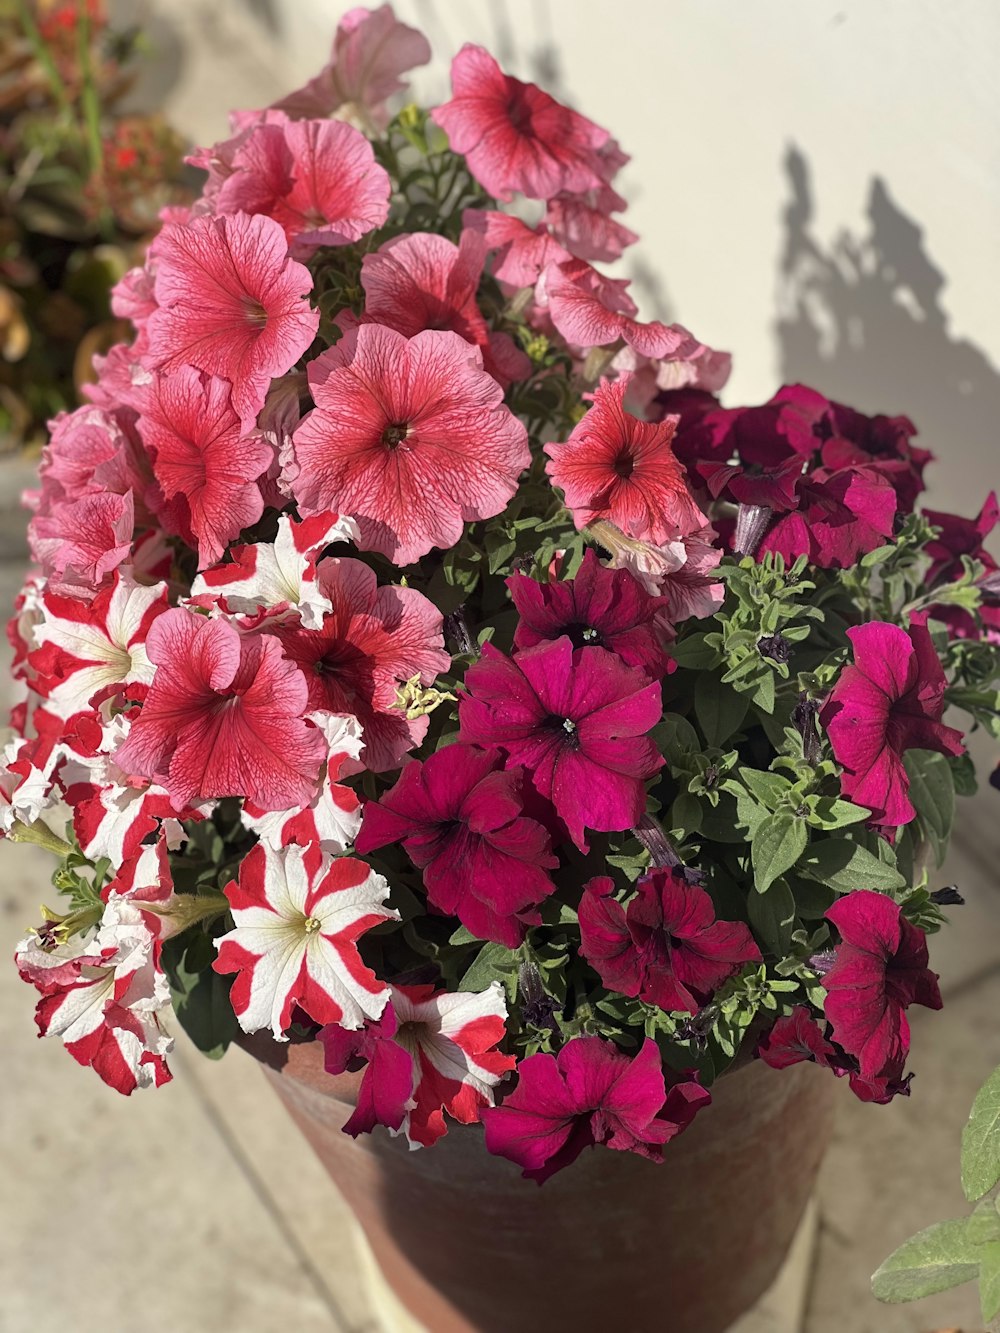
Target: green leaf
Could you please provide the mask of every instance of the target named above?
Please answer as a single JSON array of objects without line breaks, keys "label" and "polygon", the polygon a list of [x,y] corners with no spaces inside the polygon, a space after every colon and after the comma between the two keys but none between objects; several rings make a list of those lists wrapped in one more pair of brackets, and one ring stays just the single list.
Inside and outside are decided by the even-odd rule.
[{"label": "green leaf", "polygon": [[463,976],[459,986],[460,991],[477,993],[487,989],[494,980],[500,980],[509,992],[511,979],[516,975],[518,963],[517,955],[499,943],[489,942],[481,950]]},{"label": "green leaf", "polygon": [[996,1185],[1000,1177],[1000,1066],[993,1072],[978,1092],[962,1135],[961,1166],[962,1185],[965,1195],[970,1201],[980,1198]]},{"label": "green leaf", "polygon": [[798,868],[802,874],[840,892],[848,892],[862,888],[885,892],[905,887],[906,882],[895,868],[886,864],[864,848],[847,840],[826,839],[812,844],[798,862]]},{"label": "green leaf", "polygon": [[786,955],[790,950],[795,926],[796,906],[791,890],[784,881],[772,885],[766,893],[754,893],[749,895],[747,906],[751,925],[755,933],[771,952],[780,957]]},{"label": "green leaf", "polygon": [[755,884],[758,893],[764,893],[775,881],[795,864],[806,848],[808,839],[806,822],[790,812],[781,812],[771,815],[760,823],[753,836],[751,846],[751,855]]},{"label": "green leaf", "polygon": [[705,643],[705,633],[695,633],[670,646],[670,655],[680,668],[702,671],[711,669],[722,660],[718,649]]},{"label": "green leaf", "polygon": [[997,1210],[997,1201],[992,1198],[984,1198],[978,1203],[968,1221],[968,1240],[977,1246],[1000,1242],[1000,1214]]},{"label": "green leaf", "polygon": [[979,1286],[982,1314],[985,1323],[990,1323],[1000,1312],[1000,1242],[994,1241],[979,1249],[980,1266],[979,1277]]},{"label": "green leaf", "polygon": [[779,774],[741,767],[739,771],[739,778],[746,787],[757,799],[773,810],[792,786],[789,780]]},{"label": "green leaf", "polygon": [[709,746],[720,747],[738,730],[746,715],[748,708],[748,700],[728,686],[721,684],[717,677],[709,674],[699,676],[694,695],[695,711],[698,722]]},{"label": "green leaf", "polygon": [[905,752],[904,763],[910,782],[909,795],[934,851],[936,863],[939,867],[943,862],[954,817],[955,805],[955,783],[951,766],[946,756],[934,752],[915,749]]},{"label": "green leaf", "polygon": [[962,1284],[975,1278],[980,1270],[977,1249],[967,1238],[968,1219],[955,1219],[932,1225],[906,1241],[881,1265],[872,1278],[872,1291],[878,1300],[893,1303],[912,1301]]},{"label": "green leaf", "polygon": [[861,822],[870,817],[870,811],[845,800],[828,797],[811,797],[807,799],[808,819],[810,823],[826,829],[833,829]]},{"label": "green leaf", "polygon": [[239,1026],[229,998],[233,977],[220,975],[211,970],[211,963],[215,956],[215,949],[210,936],[200,927],[194,927],[191,932],[165,942],[161,956],[162,964],[170,985],[174,1011],[181,1026],[198,1049],[212,1059],[220,1058],[238,1034]]}]

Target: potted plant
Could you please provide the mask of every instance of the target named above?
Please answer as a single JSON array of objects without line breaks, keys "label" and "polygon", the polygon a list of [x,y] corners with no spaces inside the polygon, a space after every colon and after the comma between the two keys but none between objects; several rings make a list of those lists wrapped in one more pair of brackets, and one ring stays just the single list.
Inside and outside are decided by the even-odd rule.
[{"label": "potted plant", "polygon": [[[633,242],[613,180],[625,157],[608,133],[468,45],[455,57],[449,102],[388,112],[402,72],[430,57],[425,40],[382,8],[345,17],[321,74],[275,106],[234,116],[232,138],[194,155],[207,180],[192,210],[170,210],[144,264],[121,280],[113,299],[136,333],[107,354],[86,406],[53,422],[29,533],[36,562],[10,624],[23,698],[2,784],[7,834],[51,847],[64,904],[17,945],[20,974],[39,990],[37,1025],[122,1093],[168,1082],[169,1011],[209,1056],[237,1041],[260,1060],[356,1212],[390,1281],[414,1315],[439,1330],[606,1327],[719,1331],[767,1287],[794,1233],[824,1148],[835,1078],[872,1103],[909,1093],[907,1007],[942,1003],[926,944],[958,894],[937,884],[955,803],[976,781],[948,705],[998,734],[1000,588],[983,540],[997,518],[994,497],[969,521],[920,507],[927,454],[906,417],[866,416],[799,385],[758,407],[721,406],[730,361],[679,326],[640,321],[625,285],[597,268]],[[745,1223],[722,1263],[717,1245],[737,1206]]]}]

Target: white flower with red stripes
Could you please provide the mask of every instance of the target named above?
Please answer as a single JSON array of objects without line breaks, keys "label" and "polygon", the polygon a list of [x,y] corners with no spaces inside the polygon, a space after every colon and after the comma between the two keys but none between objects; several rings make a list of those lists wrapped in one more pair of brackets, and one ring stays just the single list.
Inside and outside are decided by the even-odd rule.
[{"label": "white flower with red stripes", "polygon": [[317,586],[317,563],[326,548],[334,542],[356,541],[359,535],[356,521],[346,516],[327,513],[301,521],[282,515],[274,542],[237,546],[231,549],[231,562],[213,566],[197,576],[192,586],[191,599],[193,603],[213,609],[220,604],[229,612],[251,614],[259,610],[297,609],[303,627],[311,629],[320,629],[325,614],[332,610],[332,604]]},{"label": "white flower with red stripes", "polygon": [[399,915],[385,905],[389,884],[365,863],[352,858],[331,859],[314,844],[306,848],[290,846],[278,852],[259,842],[242,861],[238,879],[224,888],[233,913],[235,929],[217,939],[219,955],[212,967],[219,973],[237,973],[229,998],[242,1028],[249,1033],[269,1027],[277,1040],[285,1040],[297,1006],[316,1023],[335,1023],[350,1029],[361,1027],[366,1019],[380,1016],[390,989],[362,962],[357,941],[367,930]]}]

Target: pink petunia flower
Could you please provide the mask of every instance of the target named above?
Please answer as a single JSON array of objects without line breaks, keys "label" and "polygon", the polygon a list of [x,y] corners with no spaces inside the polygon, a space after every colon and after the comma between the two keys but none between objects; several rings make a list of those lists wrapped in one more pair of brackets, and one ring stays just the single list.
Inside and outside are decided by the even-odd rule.
[{"label": "pink petunia flower", "polygon": [[131,554],[135,522],[135,510],[132,491],[121,494],[87,494],[76,500],[61,505],[50,515],[36,514],[29,524],[28,537],[32,555],[48,576],[57,575],[59,584],[97,590],[115,570],[125,564]]},{"label": "pink petunia flower", "polygon": [[644,782],[663,766],[664,760],[646,734],[662,717],[661,686],[605,650],[594,646],[576,650],[566,636],[519,653],[511,660],[487,643],[480,660],[466,672],[466,688],[459,705],[460,740],[501,750],[508,766],[524,767],[537,791],[552,803],[577,847],[587,851],[585,829],[607,832],[633,827],[647,806]]},{"label": "pink petunia flower", "polygon": [[209,565],[220,558],[229,542],[260,519],[264,508],[259,482],[273,458],[271,448],[260,438],[245,434],[231,398],[231,384],[226,380],[203,374],[184,364],[168,375],[155,374],[138,419],[138,430],[152,458],[153,469],[167,502],[160,516],[166,527],[198,550],[199,565]]},{"label": "pink petunia flower", "polygon": [[797,1005],[790,1014],[779,1018],[758,1045],[757,1053],[766,1064],[775,1069],[783,1069],[805,1061],[813,1061],[823,1067],[833,1067],[837,1059],[837,1049],[825,1038],[810,1009],[803,1005]]},{"label": "pink petunia flower", "polygon": [[662,1160],[663,1146],[685,1129],[700,1108],[711,1100],[709,1092],[693,1080],[680,1080],[667,1090],[660,1053],[654,1041],[647,1037],[636,1056],[626,1055],[611,1042],[598,1037],[574,1037],[555,1056],[539,1053],[518,1062],[518,1085],[499,1107],[481,1111],[488,1151],[508,1158],[523,1168],[523,1175],[540,1183],[573,1162],[585,1148],[601,1145],[620,1151],[630,1151],[656,1162]]},{"label": "pink petunia flower", "polygon": [[798,479],[799,463],[794,464],[797,490],[792,502],[798,506],[795,512],[783,514],[760,543],[757,553],[777,552],[790,564],[802,553],[817,567],[833,569],[850,568],[864,555],[885,544],[892,537],[897,509],[897,495],[890,482],[878,470],[867,467],[849,467],[834,471],[818,467],[806,478]]},{"label": "pink petunia flower", "polygon": [[858,1060],[861,1079],[878,1079],[888,1069],[901,1070],[909,1048],[909,1028],[904,1009],[914,1002],[936,1010],[942,1005],[936,974],[929,970],[926,935],[904,918],[901,908],[887,896],[864,889],[847,894],[825,913],[841,935],[833,967],[821,978],[827,992],[824,1011],[833,1028],[834,1040]]},{"label": "pink petunia flower", "polygon": [[304,86],[274,104],[274,108],[294,117],[338,116],[382,129],[388,122],[387,99],[408,86],[398,77],[410,69],[429,63],[432,49],[423,34],[397,20],[390,5],[384,4],[373,10],[360,7],[349,10],[339,21],[328,62],[318,74]]},{"label": "pink petunia flower", "polygon": [[545,217],[555,239],[563,244],[572,256],[588,261],[611,262],[619,258],[627,247],[635,243],[640,237],[611,216],[615,212],[622,211],[626,206],[625,200],[609,186],[603,184],[600,188],[580,194],[560,195],[549,201]]},{"label": "pink petunia flower", "polygon": [[608,519],[630,537],[654,544],[664,543],[685,532],[704,527],[707,521],[689,493],[683,470],[671,447],[675,423],[671,417],[657,423],[644,422],[625,411],[623,402],[627,387],[627,377],[614,382],[602,381],[594,394],[593,404],[565,443],[546,443],[548,476],[563,492],[578,530],[599,518]]},{"label": "pink petunia flower", "polygon": [[829,736],[835,759],[842,765],[841,788],[846,798],[869,809],[877,823],[894,828],[909,823],[917,814],[908,796],[909,782],[902,756],[912,747],[953,755],[964,753],[961,732],[942,723],[947,680],[923,617],[913,617],[909,632],[889,623],[872,622],[847,630],[853,649],[853,664],[845,665],[819,717]]},{"label": "pink petunia flower", "polygon": [[591,963],[608,989],[639,998],[664,1010],[695,1013],[723,982],[748,963],[761,961],[761,954],[745,923],[717,921],[711,897],[705,890],[689,884],[680,869],[655,869],[638,880],[636,892],[625,907],[614,897],[614,881],[605,877],[589,880],[580,903],[581,954]]},{"label": "pink petunia flower", "polygon": [[495,1050],[505,1036],[506,1004],[502,987],[496,981],[481,993],[435,993],[432,986],[392,986],[391,999],[378,1023],[370,1023],[362,1033],[351,1034],[338,1027],[327,1027],[319,1034],[325,1048],[327,1073],[336,1074],[367,1064],[356,1111],[344,1126],[344,1131],[356,1137],[382,1123],[393,1133],[404,1132],[411,1148],[432,1145],[447,1132],[444,1112],[462,1124],[475,1123],[494,1100],[494,1088],[516,1064],[515,1057]]},{"label": "pink petunia flower", "polygon": [[399,915],[384,905],[389,889],[386,880],[361,861],[346,857],[332,859],[315,847],[290,846],[279,852],[258,843],[241,862],[238,879],[225,886],[236,928],[217,939],[218,955],[212,969],[221,974],[237,973],[229,997],[242,1030],[250,1033],[269,1027],[276,1040],[284,1041],[297,1005],[316,1023],[337,1023],[347,1028],[362,1028],[366,1018],[378,1018],[390,996],[389,988],[362,962],[357,941],[368,930]]},{"label": "pink petunia flower", "polygon": [[968,519],[942,511],[924,510],[924,518],[940,529],[939,535],[927,545],[926,550],[933,560],[926,576],[926,584],[930,587],[957,579],[963,572],[963,555],[985,566],[980,586],[988,579],[991,586],[983,589],[983,601],[977,616],[959,607],[938,605],[931,609],[930,616],[947,624],[953,637],[972,638],[986,637],[994,642],[1000,642],[1000,589],[996,585],[997,562],[983,544],[996,527],[1000,514],[996,493],[991,491],[975,519]]},{"label": "pink petunia flower", "polygon": [[469,171],[493,197],[509,201],[515,191],[535,199],[547,200],[564,191],[579,192],[601,187],[607,169],[598,152],[609,140],[608,132],[556,101],[538,87],[505,75],[493,57],[481,47],[466,43],[451,62],[452,100],[432,111],[432,119],[447,132],[452,150],[465,156]]},{"label": "pink petunia flower", "polygon": [[376,162],[369,139],[341,120],[298,120],[275,123],[271,118],[242,135],[212,205],[216,213],[266,214],[282,226],[295,259],[309,259],[320,247],[348,245],[383,225],[388,215],[391,184],[386,170]]},{"label": "pink petunia flower", "polygon": [[356,848],[363,855],[394,842],[401,842],[412,862],[421,869],[429,904],[439,912],[456,916],[474,936],[516,948],[524,941],[526,925],[541,920],[534,908],[555,890],[548,872],[558,866],[547,831],[533,819],[524,816],[520,773],[499,771],[500,757],[458,743],[432,754],[422,763],[414,760],[405,765],[396,784],[377,801],[367,802]]},{"label": "pink petunia flower", "polygon": [[295,664],[287,660],[277,639],[265,634],[245,637],[224,620],[210,620],[184,609],[173,609],[156,618],[147,638],[145,651],[157,669],[140,712],[114,758],[124,772],[163,784],[178,810],[195,799],[242,795],[267,810],[307,804],[314,797],[324,746],[321,734],[302,718],[308,706],[308,685]]},{"label": "pink petunia flower", "polygon": [[380,551],[398,565],[410,564],[435,547],[446,549],[460,541],[465,523],[494,516],[505,508],[530,457],[525,427],[503,403],[503,390],[483,368],[479,351],[453,332],[425,331],[410,339],[390,328],[369,324],[358,327],[309,364],[309,381],[316,405],[293,435],[297,474],[290,482],[301,512],[305,517],[335,507],[353,515],[359,525],[361,549]]},{"label": "pink petunia flower", "polygon": [[250,424],[262,407],[270,381],[291,369],[315,338],[320,312],[310,308],[307,298],[314,282],[307,268],[289,258],[286,238],[280,224],[265,216],[237,213],[219,217],[196,217],[186,225],[166,224],[157,239],[155,292],[158,308],[148,320],[148,357],[150,366],[171,371],[184,364],[231,381],[235,409],[244,422]]},{"label": "pink petunia flower", "polygon": [[315,631],[281,619],[272,626],[288,659],[300,666],[307,682],[309,708],[357,716],[364,731],[364,766],[379,773],[399,767],[404,754],[422,741],[430,722],[426,716],[409,720],[396,705],[397,686],[417,676],[428,687],[451,663],[443,647],[442,614],[418,590],[393,586],[378,586],[375,573],[360,560],[327,558],[318,566],[317,591],[334,607]]},{"label": "pink petunia flower", "polygon": [[229,562],[206,569],[195,578],[191,591],[191,602],[209,609],[219,604],[226,612],[251,614],[261,608],[276,612],[288,609],[296,610],[303,626],[310,629],[320,629],[325,614],[333,610],[331,601],[318,587],[318,562],[328,546],[340,542],[355,541],[359,533],[353,519],[336,514],[324,513],[305,520],[297,520],[284,513],[278,520],[278,530],[273,542],[236,546],[231,549]]},{"label": "pink petunia flower", "polygon": [[516,288],[533,287],[543,270],[551,263],[556,263],[572,258],[568,251],[554,238],[545,225],[531,227],[516,216],[498,211],[467,209],[462,214],[464,233],[474,232],[482,236],[487,250],[495,254],[492,271],[497,280]]},{"label": "pink petunia flower", "polygon": [[568,635],[575,647],[600,646],[617,655],[626,665],[643,670],[651,679],[660,679],[674,668],[653,622],[666,604],[663,599],[651,596],[628,570],[611,570],[602,565],[593,548],[588,548],[577,573],[573,579],[542,583],[519,573],[505,580],[520,618],[513,638],[516,649],[524,649]]}]

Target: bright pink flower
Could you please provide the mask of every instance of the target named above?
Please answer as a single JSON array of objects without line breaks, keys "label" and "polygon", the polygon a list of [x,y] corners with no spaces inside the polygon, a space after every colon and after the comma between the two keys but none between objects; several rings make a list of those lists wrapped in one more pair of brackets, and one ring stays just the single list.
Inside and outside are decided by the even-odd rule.
[{"label": "bright pink flower", "polygon": [[87,494],[77,500],[60,505],[53,515],[35,515],[29,526],[29,543],[32,554],[48,575],[58,575],[63,584],[98,589],[112,573],[127,561],[131,553],[134,525],[134,507],[132,491],[123,494]]},{"label": "bright pink flower", "polygon": [[269,1027],[276,1040],[285,1040],[297,1005],[316,1023],[337,1023],[353,1030],[381,1014],[391,992],[362,961],[357,944],[363,933],[399,915],[384,905],[389,889],[386,880],[361,861],[346,857],[332,859],[314,846],[304,849],[293,845],[278,852],[258,843],[241,862],[238,879],[225,886],[236,928],[217,939],[218,957],[212,967],[217,973],[237,973],[229,998],[241,1027],[248,1033]]},{"label": "bright pink flower", "polygon": [[458,743],[432,754],[423,762],[406,763],[396,784],[377,801],[367,802],[356,846],[362,856],[391,843],[401,842],[412,862],[421,869],[429,905],[440,912],[457,917],[473,935],[517,948],[524,940],[526,925],[541,921],[534,908],[555,890],[548,872],[558,866],[547,831],[535,820],[524,817],[520,773],[498,771],[500,757]]},{"label": "bright pink flower", "polygon": [[810,1009],[802,1005],[797,1005],[790,1014],[778,1019],[758,1045],[757,1053],[766,1064],[777,1069],[783,1069],[804,1061],[813,1061],[824,1067],[833,1067],[837,1060],[837,1052],[834,1046],[825,1038]]},{"label": "bright pink flower", "polygon": [[799,506],[796,512],[783,514],[758,547],[758,553],[778,552],[790,563],[803,553],[819,568],[851,568],[865,554],[885,544],[892,537],[898,500],[891,483],[876,469],[863,467],[848,467],[835,472],[820,468],[799,481],[799,461],[793,463],[797,492],[791,502]]},{"label": "bright pink flower", "polygon": [[748,963],[761,961],[761,954],[747,926],[741,922],[717,921],[711,897],[705,890],[689,884],[680,870],[656,869],[642,876],[625,908],[614,896],[614,881],[605,877],[589,880],[580,903],[581,954],[591,963],[608,989],[639,998],[664,1010],[695,1013],[723,982]]},{"label": "bright pink flower", "polygon": [[155,374],[139,416],[138,429],[152,459],[154,472],[168,503],[161,514],[166,528],[197,548],[199,565],[209,565],[220,558],[229,542],[260,519],[264,509],[259,481],[272,461],[272,450],[261,438],[245,434],[231,398],[231,385],[227,380],[201,373],[184,364],[167,375]]},{"label": "bright pink flower", "polygon": [[633,827],[647,806],[644,782],[665,763],[646,734],[662,717],[661,686],[602,648],[574,649],[570,639],[566,637],[518,653],[512,661],[487,643],[481,659],[466,672],[466,688],[459,705],[460,740],[501,750],[508,765],[524,767],[537,791],[552,803],[578,848],[586,850],[585,830],[616,831]]},{"label": "bright pink flower", "polygon": [[284,809],[293,804],[307,805],[314,795],[324,748],[321,734],[302,718],[308,706],[308,685],[298,668],[284,657],[281,644],[269,635],[241,636],[233,626],[222,620],[210,620],[186,610],[176,609],[161,614],[151,628],[146,643],[147,655],[157,668],[140,713],[114,759],[125,772],[161,783],[169,792],[177,810],[197,799],[242,795],[265,809]]},{"label": "bright pink flower", "polygon": [[561,262],[572,257],[556,240],[543,224],[532,228],[516,216],[502,212],[468,209],[463,212],[462,219],[465,232],[475,232],[483,237],[487,250],[495,253],[492,271],[497,280],[518,288],[533,286],[548,264]]},{"label": "bright pink flower", "polygon": [[[494,982],[481,993],[435,993],[432,986],[394,986],[381,1023],[371,1025],[355,1039],[332,1027],[319,1034],[325,1045],[327,1071],[334,1074],[359,1067],[363,1060],[370,1062],[360,1089],[358,1109],[343,1129],[355,1137],[381,1123],[394,1132],[404,1132],[411,1147],[431,1146],[447,1132],[444,1112],[462,1124],[476,1123],[485,1107],[493,1106],[494,1088],[515,1065],[515,1058],[494,1049],[505,1037],[506,1004],[501,984]],[[408,1057],[408,1087],[404,1080],[400,1049]]]},{"label": "bright pink flower", "polygon": [[514,635],[514,648],[523,649],[568,635],[576,648],[600,646],[617,655],[626,665],[643,670],[651,679],[660,679],[674,668],[653,622],[665,605],[661,598],[652,597],[627,570],[611,570],[602,565],[593,549],[589,547],[577,573],[573,579],[543,583],[517,573],[506,580],[520,619]]},{"label": "bright pink flower", "polygon": [[926,935],[904,918],[901,908],[887,896],[864,889],[847,894],[825,913],[841,935],[834,965],[821,979],[826,992],[825,1014],[833,1026],[833,1040],[858,1059],[861,1079],[879,1078],[892,1065],[901,1070],[909,1047],[909,1027],[904,1011],[913,1002],[937,1010],[942,1005],[936,974],[929,970]]},{"label": "bright pink flower", "polygon": [[62,413],[52,422],[49,441],[43,449],[39,475],[41,489],[35,509],[41,515],[55,515],[60,505],[91,495],[126,495],[131,490],[142,514],[152,482],[151,469],[133,428],[134,413],[123,409],[120,400],[115,410],[107,410],[94,406],[83,406],[70,413]]},{"label": "bright pink flower", "polygon": [[709,350],[680,325],[665,325],[657,321],[646,323],[635,320],[636,306],[626,292],[627,281],[609,279],[582,260],[574,259],[549,266],[543,275],[544,293],[552,323],[569,343],[582,348],[614,344],[621,340],[641,355],[657,360],[689,360],[704,354]]},{"label": "bright pink flower", "polygon": [[229,562],[204,570],[192,583],[191,601],[207,609],[220,604],[227,612],[249,614],[261,609],[277,612],[290,608],[296,610],[303,626],[312,629],[320,628],[325,614],[333,609],[329,598],[319,590],[317,564],[327,547],[335,543],[355,540],[359,532],[352,519],[336,514],[325,513],[301,521],[284,514],[278,519],[278,530],[273,542],[232,547]]},{"label": "bright pink flower", "polygon": [[984,544],[986,538],[992,533],[1000,516],[996,493],[991,491],[977,517],[969,520],[946,512],[924,510],[924,517],[941,530],[938,537],[925,547],[933,562],[924,582],[930,587],[958,579],[963,571],[962,557],[965,556],[984,565],[984,574],[980,584],[989,579],[989,584],[983,590],[983,603],[977,616],[959,607],[938,605],[931,609],[931,618],[945,622],[954,637],[971,638],[985,637],[1000,643],[1000,589],[997,585],[997,563]]},{"label": "bright pink flower", "polygon": [[844,666],[819,719],[826,729],[836,759],[844,768],[840,783],[845,797],[869,809],[878,823],[895,828],[910,822],[917,814],[908,796],[909,783],[902,757],[912,747],[953,755],[963,754],[962,733],[942,723],[947,681],[924,620],[914,616],[909,633],[895,624],[872,622],[847,630],[853,649],[853,663]]},{"label": "bright pink flower", "polygon": [[323,852],[338,853],[347,849],[354,840],[361,823],[361,804],[357,793],[339,780],[344,773],[357,771],[363,746],[361,726],[356,717],[332,714],[320,711],[306,715],[324,737],[327,756],[323,761],[318,792],[307,807],[297,805],[282,811],[265,811],[248,801],[244,801],[242,822],[259,836],[262,842],[276,850],[294,843],[302,846],[317,845]]},{"label": "bright pink flower", "polygon": [[660,1053],[654,1041],[647,1037],[636,1056],[627,1055],[610,1042],[598,1037],[577,1037],[563,1046],[556,1057],[541,1052],[518,1062],[518,1085],[499,1107],[482,1111],[487,1150],[518,1163],[525,1177],[540,1183],[573,1162],[585,1148],[600,1144],[619,1151],[631,1151],[656,1162],[662,1160],[663,1145],[685,1129],[701,1106],[711,1101],[709,1092],[694,1081],[680,1081],[667,1090]]},{"label": "bright pink flower", "polygon": [[308,260],[319,247],[351,244],[384,224],[388,215],[391,184],[387,173],[375,160],[373,150],[365,136],[341,120],[297,120],[284,123],[264,123],[249,129],[232,156],[231,169],[212,202],[217,213],[267,214],[282,226],[294,257]]},{"label": "bright pink flower", "polygon": [[368,324],[349,333],[309,365],[309,381],[316,405],[293,435],[297,474],[291,482],[301,513],[307,516],[335,507],[353,515],[359,525],[361,549],[380,551],[398,565],[412,563],[436,546],[447,550],[461,539],[465,523],[500,514],[516,490],[519,474],[531,462],[525,427],[503,403],[503,390],[483,368],[480,353],[455,333],[426,331],[409,340],[391,328]]},{"label": "bright pink flower", "polygon": [[610,140],[607,132],[555,100],[538,87],[505,75],[493,57],[480,46],[465,44],[451,63],[452,100],[432,111],[432,119],[447,132],[452,150],[464,155],[470,172],[494,197],[508,201],[516,190],[530,198],[546,200],[563,191],[578,192],[601,186],[606,168],[597,151]]},{"label": "bright pink flower", "polygon": [[572,256],[588,261],[610,262],[620,257],[626,248],[640,238],[610,215],[626,208],[625,200],[606,184],[597,189],[574,195],[561,195],[549,201],[545,217],[555,239],[563,244]]},{"label": "bright pink flower", "polygon": [[397,686],[417,676],[428,687],[451,663],[443,648],[442,615],[428,599],[414,589],[377,585],[376,574],[359,560],[328,558],[320,563],[316,590],[334,606],[315,631],[281,620],[273,625],[287,657],[303,668],[310,708],[356,716],[363,727],[365,767],[379,772],[398,768],[404,754],[422,740],[430,723],[427,716],[409,720],[396,704]]},{"label": "bright pink flower", "polygon": [[553,484],[561,488],[578,529],[599,518],[609,519],[628,536],[656,544],[667,542],[681,533],[705,526],[706,520],[690,495],[682,468],[671,447],[675,422],[671,417],[657,423],[644,422],[626,412],[623,405],[628,380],[621,379],[612,383],[602,380],[594,395],[593,404],[565,442],[544,445],[551,461],[545,466]]},{"label": "bright pink flower", "polygon": [[148,319],[148,355],[153,366],[171,371],[184,364],[231,381],[234,406],[243,422],[253,421],[262,406],[271,379],[287,373],[311,344],[318,328],[319,311],[310,308],[307,297],[313,286],[310,271],[290,258],[282,226],[267,216],[238,213],[220,217],[197,217],[187,225],[167,224],[158,236],[155,290],[158,308]]},{"label": "bright pink flower", "polygon": [[397,20],[390,5],[385,4],[376,9],[354,8],[343,15],[337,27],[328,63],[308,84],[273,105],[293,118],[336,115],[343,119],[354,119],[383,128],[388,121],[385,101],[408,86],[398,77],[404,72],[429,62],[432,50],[423,34]]}]

